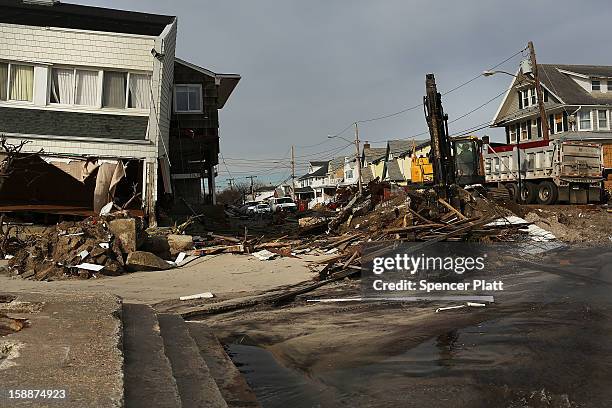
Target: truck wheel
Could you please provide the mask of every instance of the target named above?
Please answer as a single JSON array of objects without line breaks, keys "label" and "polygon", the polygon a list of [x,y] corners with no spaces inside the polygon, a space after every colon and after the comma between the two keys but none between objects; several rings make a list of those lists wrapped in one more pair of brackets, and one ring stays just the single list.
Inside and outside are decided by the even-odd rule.
[{"label": "truck wheel", "polygon": [[511,201],[517,202],[518,200],[518,188],[516,184],[512,183],[509,183],[505,185],[509,193]]},{"label": "truck wheel", "polygon": [[557,187],[553,182],[549,181],[543,181],[538,185],[537,198],[537,203],[544,205],[549,205],[554,204],[557,200],[558,196],[558,192]]},{"label": "truck wheel", "polygon": [[537,195],[537,191],[538,191],[537,187],[534,183],[528,182],[524,182],[521,187],[521,200],[523,204],[531,204],[535,203]]}]

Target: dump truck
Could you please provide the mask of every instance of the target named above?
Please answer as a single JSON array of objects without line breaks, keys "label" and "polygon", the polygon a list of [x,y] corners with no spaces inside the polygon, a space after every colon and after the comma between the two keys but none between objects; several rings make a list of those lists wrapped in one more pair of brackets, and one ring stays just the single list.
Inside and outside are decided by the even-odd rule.
[{"label": "dump truck", "polygon": [[603,190],[602,148],[600,144],[559,138],[555,139],[525,142],[518,145],[512,144],[492,146],[485,138],[482,155],[485,177],[485,186],[503,186],[507,188],[511,197],[524,203],[537,203],[547,205],[562,202],[573,204],[583,204],[601,201]]}]

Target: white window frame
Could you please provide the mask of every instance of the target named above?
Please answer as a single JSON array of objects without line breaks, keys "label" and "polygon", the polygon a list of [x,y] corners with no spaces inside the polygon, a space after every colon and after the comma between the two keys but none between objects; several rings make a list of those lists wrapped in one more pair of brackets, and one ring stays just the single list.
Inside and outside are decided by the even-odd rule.
[{"label": "white window frame", "polygon": [[[521,122],[519,125],[520,132],[519,133],[519,137],[520,141],[524,141],[529,140],[529,126],[531,126],[531,121],[527,121],[525,122]],[[523,124],[524,126],[525,134],[525,138],[523,138]]]},{"label": "white window frame", "polygon": [[[518,125],[516,124],[513,124],[509,125],[509,143],[516,143],[518,136],[519,132],[517,128],[518,128]],[[514,134],[514,138],[513,136]]]},{"label": "white window frame", "polygon": [[[100,68],[81,66],[71,66],[59,64],[49,66],[47,93],[46,97],[47,105],[56,108],[66,108],[66,110],[86,111],[90,111],[94,110],[98,111],[119,112],[130,112],[142,114],[149,113],[150,109],[133,108],[129,107],[129,93],[130,75],[148,75],[150,80],[153,73],[145,71],[137,71],[108,68]],[[104,74],[108,71],[126,73],[125,104],[123,108],[109,107],[103,107],[104,78]],[[73,104],[68,104],[51,102],[52,70],[55,69],[69,69],[73,70],[73,90],[74,100]],[[76,103],[76,71],[84,71],[97,72],[97,98],[96,105],[81,105]],[[15,63],[18,65],[32,65],[30,64],[25,64]],[[154,100],[151,100],[150,104],[154,104]]]},{"label": "white window frame", "polygon": [[[591,82],[591,91],[594,92],[601,92],[602,82],[601,80],[597,79],[592,79]],[[594,89],[595,85],[594,82],[598,82],[598,85],[599,89]]]},{"label": "white window frame", "polygon": [[10,98],[11,82],[11,69],[13,65],[24,66],[29,66],[35,69],[34,64],[22,62],[14,61],[10,61],[0,60],[0,62],[4,63],[8,65],[7,72],[7,89],[6,100],[0,100],[0,103],[6,103],[8,102],[14,104],[23,104],[34,105],[34,94],[36,83],[35,78],[33,78],[32,101],[15,100]]},{"label": "white window frame", "polygon": [[523,108],[527,108],[532,105],[530,105],[530,98],[529,89],[524,89],[526,90],[521,91],[521,95]]},{"label": "white window frame", "polygon": [[[202,84],[190,83],[184,84],[175,83],[173,90],[173,109],[176,114],[194,114],[203,113],[203,106],[204,104],[202,88]],[[177,102],[176,91],[177,87],[193,87],[193,88],[197,87],[199,91],[200,99],[200,110],[188,110],[186,111],[182,110],[177,110],[176,100]]]},{"label": "white window frame", "polygon": [[[578,118],[577,122],[578,126],[578,131],[591,131],[593,128],[593,117],[592,110],[587,111],[585,110],[582,110],[578,111]],[[589,114],[589,119],[590,127],[588,128],[582,128],[581,123],[582,121],[580,116],[582,112],[588,112]]]},{"label": "white window frame", "polygon": [[[561,113],[556,113],[558,114],[553,114],[553,121],[554,129],[553,127],[554,134],[561,133],[564,131],[563,122],[563,114]],[[557,117],[560,116],[561,118],[559,122],[557,122]],[[560,130],[556,128],[558,123],[560,126]]]},{"label": "white window frame", "polygon": [[[604,109],[597,109],[596,111],[598,127],[598,130],[610,130],[610,122],[609,111]],[[605,114],[605,118],[606,126],[601,128],[600,123],[599,112],[604,112]]]}]

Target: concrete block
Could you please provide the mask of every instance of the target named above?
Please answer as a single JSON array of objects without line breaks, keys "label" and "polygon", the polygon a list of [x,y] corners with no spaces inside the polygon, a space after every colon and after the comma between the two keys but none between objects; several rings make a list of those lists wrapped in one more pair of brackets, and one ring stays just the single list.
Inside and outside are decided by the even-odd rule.
[{"label": "concrete block", "polygon": [[125,254],[136,251],[137,247],[137,229],[136,220],[133,218],[125,218],[123,219],[116,219],[112,220],[107,223],[110,230],[118,241],[121,251]]},{"label": "concrete block", "polygon": [[164,260],[152,253],[143,251],[136,251],[130,253],[127,258],[126,265],[129,271],[153,271],[166,270],[171,268],[170,264]]},{"label": "concrete block", "polygon": [[193,237],[190,235],[183,235],[171,234],[167,236],[167,240],[169,247],[171,256],[175,256],[182,252],[186,252],[193,249],[194,245],[193,241]]}]

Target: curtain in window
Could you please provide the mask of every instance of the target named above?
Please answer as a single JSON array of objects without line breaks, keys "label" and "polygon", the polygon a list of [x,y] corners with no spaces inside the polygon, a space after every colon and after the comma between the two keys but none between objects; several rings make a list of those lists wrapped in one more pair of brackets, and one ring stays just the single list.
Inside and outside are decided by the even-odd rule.
[{"label": "curtain in window", "polygon": [[97,106],[98,104],[98,71],[92,71],[76,70],[76,105]]},{"label": "curtain in window", "polygon": [[104,72],[103,91],[103,107],[121,108],[125,108],[126,77],[127,73],[106,71]]},{"label": "curtain in window", "polygon": [[74,102],[73,79],[74,71],[71,69],[52,69],[51,100],[52,102],[64,104],[73,104]]},{"label": "curtain in window", "polygon": [[27,101],[33,101],[33,76],[34,70],[32,66],[15,65],[11,65],[10,76],[11,74],[10,83],[10,100]]},{"label": "curtain in window", "polygon": [[151,96],[150,85],[150,76],[146,75],[130,74],[130,82],[129,87],[130,99],[129,108],[145,109],[149,109]]},{"label": "curtain in window", "polygon": [[4,101],[7,99],[8,87],[8,64],[4,63],[0,63],[0,101]]}]

